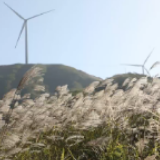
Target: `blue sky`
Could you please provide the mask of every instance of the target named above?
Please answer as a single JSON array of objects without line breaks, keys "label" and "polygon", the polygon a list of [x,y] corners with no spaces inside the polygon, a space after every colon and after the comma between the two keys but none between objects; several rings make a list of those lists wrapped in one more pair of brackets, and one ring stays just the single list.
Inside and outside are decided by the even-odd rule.
[{"label": "blue sky", "polygon": [[[55,11],[29,21],[28,26],[29,56],[29,63],[58,64],[64,64],[84,71],[90,74],[104,78],[109,77],[115,74],[129,72],[135,72],[142,73],[141,68],[129,67],[120,66],[121,63],[131,63],[142,64],[145,59],[151,50],[155,47],[153,54],[145,66],[148,68],[156,61],[160,60],[160,0],[33,0],[4,0],[8,4],[25,18],[27,18],[34,15],[51,9],[55,9]],[[0,0],[0,51],[0,65],[19,63],[25,63],[24,40],[24,31],[16,49],[15,48],[15,44],[22,25],[23,21],[13,13],[4,5],[2,0]],[[151,72],[152,75],[160,72],[160,67]]]}]

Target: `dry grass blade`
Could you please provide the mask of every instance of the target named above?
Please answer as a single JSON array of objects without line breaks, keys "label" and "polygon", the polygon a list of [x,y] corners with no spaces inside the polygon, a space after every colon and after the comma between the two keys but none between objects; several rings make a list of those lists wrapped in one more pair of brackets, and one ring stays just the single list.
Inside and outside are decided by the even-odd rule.
[{"label": "dry grass blade", "polygon": [[[64,141],[66,142],[68,146],[72,146],[77,144],[83,141],[84,140],[84,136],[78,135],[74,135],[69,137]],[[70,144],[67,143],[72,143]]]},{"label": "dry grass blade", "polygon": [[31,79],[42,75],[42,68],[39,67],[35,65],[36,66],[34,66],[29,70],[27,71],[19,83],[17,89],[19,91],[23,89],[29,82]]},{"label": "dry grass blade", "polygon": [[160,65],[160,61],[155,62],[151,67],[150,70],[154,68],[158,65]]},{"label": "dry grass blade", "polygon": [[45,90],[45,86],[40,85],[36,85],[34,89],[36,91],[40,91],[44,92]]}]

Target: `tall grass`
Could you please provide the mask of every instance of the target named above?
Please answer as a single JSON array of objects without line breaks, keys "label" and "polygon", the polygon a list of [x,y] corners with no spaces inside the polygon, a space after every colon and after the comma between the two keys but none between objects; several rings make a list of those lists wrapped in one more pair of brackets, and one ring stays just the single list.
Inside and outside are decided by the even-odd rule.
[{"label": "tall grass", "polygon": [[[29,143],[22,146],[16,146],[22,148],[22,151],[13,155],[11,159],[18,160],[82,160],[149,160],[160,159],[160,127],[159,122],[160,118],[158,114],[154,112],[154,104],[151,110],[144,108],[144,103],[147,98],[153,99],[154,97],[151,96],[146,98],[143,91],[141,95],[142,104],[141,108],[136,107],[136,103],[137,99],[132,97],[124,97],[129,98],[135,101],[133,106],[131,105],[126,107],[124,106],[119,111],[111,101],[112,108],[111,113],[108,113],[108,116],[102,124],[97,127],[90,127],[81,129],[74,126],[74,122],[70,123],[65,126],[61,128],[56,128],[56,126],[52,129],[41,132],[34,137],[28,139]],[[38,67],[34,67],[26,73],[20,82],[16,90],[15,95],[19,92],[29,83],[30,79],[36,76],[39,76],[41,71],[40,69],[35,69]],[[13,101],[11,107],[11,111],[13,111],[15,105],[16,99],[14,95]],[[159,63],[155,63],[151,68],[152,69]],[[93,110],[95,101],[93,100],[92,106]],[[109,106],[106,102],[106,107],[110,107]],[[8,124],[9,120],[5,122]],[[96,111],[94,109],[94,114]],[[148,80],[148,77],[145,78]]]},{"label": "tall grass", "polygon": [[[17,101],[16,97],[19,93],[20,95],[20,93],[24,87],[28,85],[31,80],[33,80],[33,78],[37,77],[42,76],[43,72],[42,73],[42,68],[38,67],[40,66],[34,65],[36,66],[30,67],[32,68],[28,70],[24,75],[20,81],[15,91],[14,90],[14,95],[10,105],[10,108],[8,112],[5,116],[4,118],[5,122],[5,124],[2,129],[1,134],[1,141],[2,143],[5,137],[6,132],[8,124],[10,123],[10,118],[14,108],[15,108],[15,105]],[[9,93],[5,95],[5,99],[9,98],[13,91],[11,89],[11,93],[10,91]]]}]

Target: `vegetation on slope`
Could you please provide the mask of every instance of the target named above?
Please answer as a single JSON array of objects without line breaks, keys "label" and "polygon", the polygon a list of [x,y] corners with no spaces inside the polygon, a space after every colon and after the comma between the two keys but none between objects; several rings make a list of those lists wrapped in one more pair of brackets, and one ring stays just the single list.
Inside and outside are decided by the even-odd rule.
[{"label": "vegetation on slope", "polygon": [[[100,80],[102,79],[91,76],[86,73],[79,70],[77,70],[74,68],[62,65],[43,65],[44,71],[45,71],[44,80],[44,84],[48,87],[46,87],[50,93],[53,93],[54,92],[56,87],[60,85],[63,85],[68,84],[68,88],[73,90],[77,89],[81,89],[85,87],[95,80]],[[3,95],[10,90],[17,87],[19,81],[25,72],[33,66],[34,65],[29,65],[15,64],[17,65],[12,65],[0,66],[0,82],[1,86],[0,93],[0,99],[2,99]]]},{"label": "vegetation on slope", "polygon": [[123,82],[124,84],[124,81],[128,78],[132,79],[133,78],[139,79],[146,76],[146,75],[134,73],[127,73],[125,74],[118,74],[113,76],[112,78],[113,78],[115,83],[118,83],[118,85],[121,89]]},{"label": "vegetation on slope", "polygon": [[[113,113],[107,113],[111,115],[108,117],[106,113],[106,119],[103,124],[102,124],[97,127],[81,128],[76,128],[76,122],[72,121],[68,126],[58,128],[56,125],[52,129],[39,132],[35,135],[29,138],[26,144],[17,143],[14,149],[24,149],[14,154],[13,153],[11,158],[15,160],[49,160],[53,159],[62,160],[76,160],[74,159],[81,160],[122,160],[152,160],[159,159],[160,152],[159,129],[160,131],[159,118],[160,118],[158,113],[154,111],[155,103],[152,107],[154,108],[149,109],[143,108],[147,100],[149,104],[149,99],[147,99],[143,92],[139,92],[142,94],[141,100],[142,102],[140,107],[136,107],[129,102],[129,106],[124,107],[123,110],[116,111],[115,105],[112,107]],[[121,79],[127,75],[122,75],[120,76],[115,76],[114,81],[118,83],[122,86],[121,81],[117,78]],[[134,77],[138,79],[143,76],[130,74]],[[153,100],[153,97],[147,97],[149,98]],[[122,80],[124,82],[127,77]],[[106,104],[108,108],[110,106]],[[99,94],[100,97],[100,91]]]}]

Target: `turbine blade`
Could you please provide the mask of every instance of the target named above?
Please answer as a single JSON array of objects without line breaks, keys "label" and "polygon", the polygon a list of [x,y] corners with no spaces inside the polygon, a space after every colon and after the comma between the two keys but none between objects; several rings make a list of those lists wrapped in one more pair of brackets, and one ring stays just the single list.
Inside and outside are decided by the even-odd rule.
[{"label": "turbine blade", "polygon": [[20,31],[16,44],[15,48],[16,48],[20,38],[23,30],[25,26],[26,22],[24,22]]},{"label": "turbine blade", "polygon": [[120,64],[122,65],[129,66],[142,67],[142,65],[134,64]]},{"label": "turbine blade", "polygon": [[10,9],[20,18],[24,20],[25,20],[23,17],[14,10],[8,5],[4,2],[5,5]]},{"label": "turbine blade", "polygon": [[53,10],[49,10],[49,11],[38,14],[27,19],[28,20],[35,18],[42,15],[46,14],[55,10],[54,8]]},{"label": "turbine blade", "polygon": [[160,65],[160,61],[155,62],[151,67],[150,70],[154,68],[158,65]]},{"label": "turbine blade", "polygon": [[154,47],[151,52],[149,54],[144,62],[143,66],[144,64],[145,66],[145,64],[153,52],[154,51]]}]

